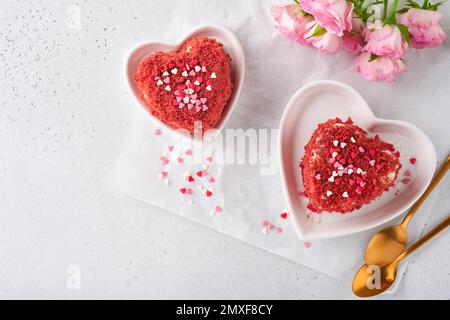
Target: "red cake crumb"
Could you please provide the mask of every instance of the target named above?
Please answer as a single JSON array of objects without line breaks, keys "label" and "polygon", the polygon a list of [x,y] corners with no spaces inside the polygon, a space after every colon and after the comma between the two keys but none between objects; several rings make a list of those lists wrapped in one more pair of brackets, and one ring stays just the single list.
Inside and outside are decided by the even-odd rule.
[{"label": "red cake crumb", "polygon": [[156,52],[143,60],[140,64],[134,78],[141,98],[152,114],[174,129],[183,129],[194,133],[194,121],[201,121],[203,132],[215,126],[221,118],[222,112],[232,94],[232,87],[230,57],[224,52],[222,44],[211,38],[198,36],[187,41],[175,52]]},{"label": "red cake crumb", "polygon": [[364,130],[353,124],[351,117],[345,122],[337,118],[320,124],[305,147],[305,154],[300,164],[301,171],[304,187],[309,199],[308,209],[315,212],[330,212],[347,213],[356,210],[369,203],[391,187],[395,185],[401,166],[398,158],[399,154],[392,145],[383,141],[377,136],[369,138]]}]

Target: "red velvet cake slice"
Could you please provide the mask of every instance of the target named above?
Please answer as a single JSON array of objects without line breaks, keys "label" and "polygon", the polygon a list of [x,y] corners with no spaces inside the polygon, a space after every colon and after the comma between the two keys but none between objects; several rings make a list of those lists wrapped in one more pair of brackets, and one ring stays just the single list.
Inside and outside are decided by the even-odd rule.
[{"label": "red velvet cake slice", "polygon": [[364,130],[354,124],[350,118],[345,122],[337,118],[320,124],[305,147],[305,154],[300,164],[305,193],[309,199],[308,209],[315,212],[331,212],[346,213],[351,212],[370,202],[394,185],[401,168],[399,160],[400,153],[395,150],[393,145],[383,141],[377,136],[370,138]]},{"label": "red velvet cake slice", "polygon": [[212,38],[198,36],[191,39],[182,44],[176,52],[156,52],[145,59],[141,62],[134,77],[140,96],[152,114],[174,129],[183,129],[194,133],[194,122],[201,121],[203,132],[215,126],[220,119],[224,108],[228,102],[232,92],[231,68],[230,59],[223,49],[223,45]]}]

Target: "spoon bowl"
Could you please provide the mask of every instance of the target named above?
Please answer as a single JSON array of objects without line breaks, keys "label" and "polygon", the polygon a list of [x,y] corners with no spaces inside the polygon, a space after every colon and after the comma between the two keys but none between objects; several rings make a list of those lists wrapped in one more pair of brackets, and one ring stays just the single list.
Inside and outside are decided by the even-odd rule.
[{"label": "spoon bowl", "polygon": [[380,268],[373,266],[363,265],[358,271],[355,276],[352,285],[352,289],[355,294],[360,297],[369,297],[377,295],[389,289],[394,282],[396,277],[397,269],[397,263],[392,263]]},{"label": "spoon bowl", "polygon": [[368,245],[365,255],[365,261],[367,265],[377,265],[380,267],[386,266],[397,258],[405,249],[407,241],[407,232],[403,225],[397,225],[384,229],[373,236]]}]

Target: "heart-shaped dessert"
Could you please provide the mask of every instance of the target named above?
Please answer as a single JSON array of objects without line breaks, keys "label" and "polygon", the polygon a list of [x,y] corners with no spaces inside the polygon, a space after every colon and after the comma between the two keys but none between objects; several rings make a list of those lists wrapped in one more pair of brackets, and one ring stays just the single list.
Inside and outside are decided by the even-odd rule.
[{"label": "heart-shaped dessert", "polygon": [[345,123],[337,117],[320,124],[305,147],[305,154],[300,164],[305,195],[306,194],[309,200],[308,209],[319,213],[323,211],[345,213],[354,211],[369,203],[391,187],[395,185],[401,166],[399,161],[400,153],[395,150],[394,146],[381,140],[378,135],[371,137],[367,137],[367,132],[355,125],[350,118]]},{"label": "heart-shaped dessert", "polygon": [[[380,119],[375,117],[364,99],[352,88],[342,83],[334,81],[317,81],[309,84],[300,89],[289,102],[283,114],[280,125],[279,152],[282,174],[282,183],[289,212],[298,235],[304,239],[315,239],[336,237],[366,230],[386,222],[398,216],[414,203],[425,190],[432,178],[436,164],[436,155],[433,145],[426,135],[416,127],[403,121]],[[329,213],[316,213],[320,210],[334,212],[351,212],[351,214]],[[299,166],[300,158],[304,169],[302,178]],[[350,117],[354,123],[340,121],[335,118],[346,120]]]},{"label": "heart-shaped dessert", "polygon": [[215,126],[220,119],[222,112],[230,97],[232,92],[231,70],[230,59],[223,49],[223,45],[211,38],[199,36],[185,41],[176,52],[157,52],[144,59],[140,64],[134,78],[141,98],[149,109],[152,114],[174,129],[183,129],[193,133],[195,126],[201,125],[201,129],[205,131]]},{"label": "heart-shaped dessert", "polygon": [[[125,71],[130,89],[140,103],[160,124],[170,129],[181,129],[174,131],[185,136],[182,132],[196,133],[200,131],[204,132],[210,128],[221,129],[224,125],[237,101],[242,86],[245,69],[245,57],[241,46],[235,35],[229,30],[220,26],[205,26],[194,30],[177,44],[149,43],[136,46],[128,55],[125,66]],[[211,132],[213,137],[217,134]]]}]

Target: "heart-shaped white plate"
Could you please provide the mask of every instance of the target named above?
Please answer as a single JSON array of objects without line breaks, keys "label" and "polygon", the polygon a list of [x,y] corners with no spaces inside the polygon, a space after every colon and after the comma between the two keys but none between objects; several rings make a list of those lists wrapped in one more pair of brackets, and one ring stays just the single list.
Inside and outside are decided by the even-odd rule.
[{"label": "heart-shaped white plate", "polygon": [[[282,182],[288,207],[292,216],[295,228],[300,238],[305,239],[316,239],[337,237],[362,231],[372,228],[395,218],[415,202],[424,191],[432,179],[436,164],[436,152],[430,140],[420,129],[406,122],[376,118],[363,98],[351,87],[342,83],[334,81],[317,81],[309,84],[300,89],[289,102],[282,116],[280,128],[279,154],[281,163],[282,175]],[[345,120],[350,116],[355,124],[367,131],[369,136],[377,134],[385,141],[392,143],[401,154],[400,161],[403,167],[395,187],[384,193],[370,204],[363,207],[359,210],[347,214],[329,213],[318,214],[309,212],[306,207],[307,199],[298,194],[300,190],[304,190],[300,172],[299,163],[304,154],[304,148],[318,124],[337,117]],[[405,185],[400,182],[406,169],[412,172],[409,183]],[[413,157],[417,158],[417,162],[413,166],[408,160]]]},{"label": "heart-shaped white plate", "polygon": [[[233,86],[233,91],[228,103],[224,108],[221,119],[214,129],[221,130],[229,117],[238,99],[242,86],[245,73],[245,56],[241,45],[238,39],[233,32],[226,28],[221,26],[205,26],[194,29],[190,33],[175,44],[169,44],[154,42],[143,43],[130,50],[126,57],[125,64],[125,77],[129,87],[134,96],[140,105],[148,112],[148,109],[139,97],[139,93],[134,81],[134,76],[141,61],[153,53],[158,51],[167,52],[175,51],[179,48],[181,44],[190,39],[197,36],[204,36],[212,38],[223,44],[225,52],[231,57],[232,76]],[[148,113],[162,126],[179,133],[184,136],[182,131],[174,130],[159,119]]]}]

